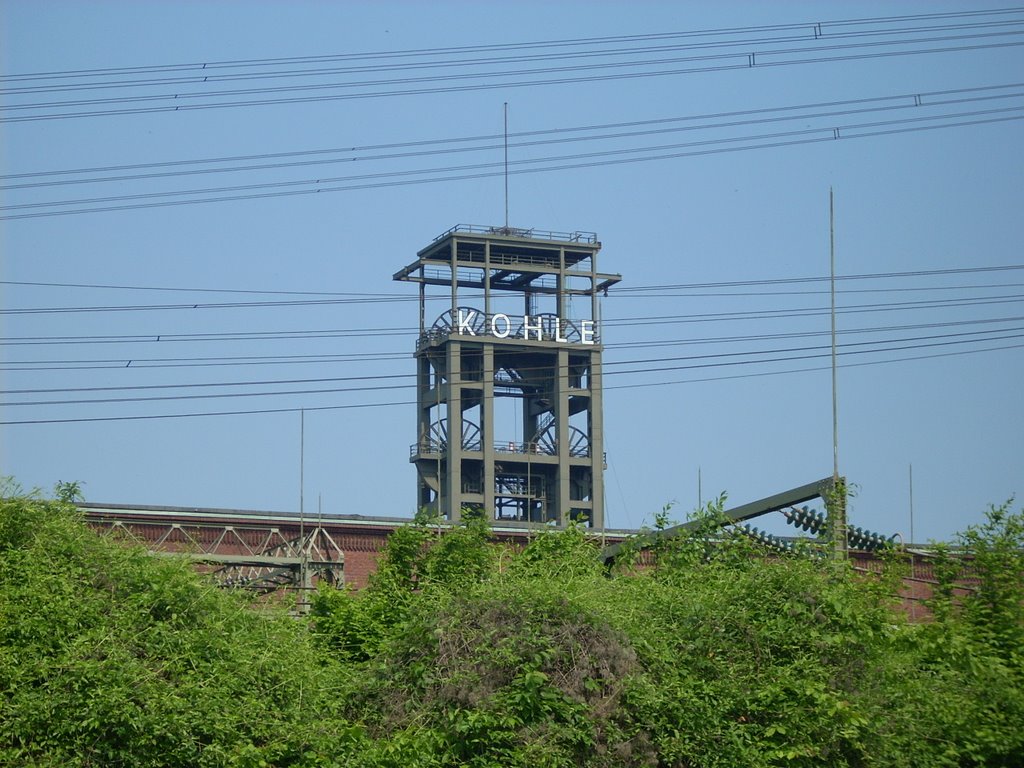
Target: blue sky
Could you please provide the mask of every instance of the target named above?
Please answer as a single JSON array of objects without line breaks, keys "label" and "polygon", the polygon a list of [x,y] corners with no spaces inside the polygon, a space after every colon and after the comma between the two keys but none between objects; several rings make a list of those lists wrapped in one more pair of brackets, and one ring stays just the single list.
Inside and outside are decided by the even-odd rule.
[{"label": "blue sky", "polygon": [[[1024,488],[1024,289],[1024,141],[1024,13],[964,14],[1012,7],[998,2],[514,3],[22,2],[0,1],[0,56],[4,81],[0,134],[0,384],[0,471],[30,488],[80,480],[89,501],[295,511],[300,503],[300,410],[305,409],[304,504],[327,514],[412,515],[416,482],[407,447],[414,441],[415,290],[390,278],[433,238],[455,224],[502,224],[505,213],[501,139],[504,103],[509,103],[509,223],[524,228],[595,231],[603,244],[599,266],[624,278],[602,303],[606,365],[607,517],[610,527],[639,527],[669,502],[684,512],[721,492],[737,505],[832,474],[828,283],[829,264],[829,189],[835,194],[840,470],[853,483],[852,524],[909,536],[911,464],[915,539],[946,538]],[[438,64],[515,55],[535,57],[474,70]],[[202,83],[205,72],[241,78]],[[287,103],[191,107],[287,99]],[[267,91],[296,85],[337,87]],[[198,198],[249,197],[195,204]]]}]

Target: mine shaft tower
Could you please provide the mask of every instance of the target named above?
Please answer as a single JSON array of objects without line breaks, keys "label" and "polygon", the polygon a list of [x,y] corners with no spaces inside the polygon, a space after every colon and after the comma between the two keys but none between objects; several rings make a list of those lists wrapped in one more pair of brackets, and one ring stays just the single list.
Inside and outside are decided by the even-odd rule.
[{"label": "mine shaft tower", "polygon": [[597,254],[601,246],[593,232],[567,233],[457,225],[419,251],[417,260],[395,273],[394,280],[419,283],[419,334],[415,354],[417,365],[417,439],[409,454],[418,472],[417,508],[432,510],[455,523],[464,510],[483,511],[495,525],[555,524],[562,527],[572,520],[594,528],[604,528],[601,335],[598,294],[620,281],[622,276],[597,272]]}]

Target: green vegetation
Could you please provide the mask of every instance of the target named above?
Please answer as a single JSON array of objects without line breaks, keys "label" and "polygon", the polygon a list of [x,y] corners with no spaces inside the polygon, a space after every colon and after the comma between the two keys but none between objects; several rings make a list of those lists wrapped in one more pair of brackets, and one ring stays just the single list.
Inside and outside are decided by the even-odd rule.
[{"label": "green vegetation", "polygon": [[[153,556],[90,532],[67,502],[8,494],[0,504],[0,766],[14,766],[773,766],[1019,766],[1024,752],[1024,517],[1007,506],[990,510],[986,524],[969,529],[940,556],[932,622],[910,625],[895,605],[900,565],[896,554],[884,577],[857,576],[841,564],[800,554],[773,557],[742,536],[719,532],[714,505],[700,515],[719,538],[712,547],[702,531],[661,544],[650,567],[636,568],[628,557],[609,574],[583,531],[543,532],[519,551],[493,544],[479,520],[444,533],[428,519],[396,532],[369,587],[361,591],[321,589],[308,622],[290,618],[284,608],[250,607],[241,596],[214,589],[182,562]],[[976,590],[954,589],[964,548],[972,557]]]},{"label": "green vegetation", "polygon": [[0,501],[0,766],[217,766],[316,765],[318,756],[334,754],[350,737],[336,725],[338,679],[321,662],[305,628],[283,614],[253,611],[239,596],[220,591],[199,577],[185,561],[153,556],[96,535],[81,522],[75,509],[66,503],[15,497]]}]

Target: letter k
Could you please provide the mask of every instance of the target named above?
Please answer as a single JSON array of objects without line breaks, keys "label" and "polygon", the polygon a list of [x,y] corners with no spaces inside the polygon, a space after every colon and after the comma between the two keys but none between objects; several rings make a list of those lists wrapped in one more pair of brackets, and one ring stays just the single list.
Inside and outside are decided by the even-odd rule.
[{"label": "letter k", "polygon": [[460,309],[458,311],[458,333],[461,335],[477,336],[471,325],[477,313],[475,310],[470,310],[467,316],[464,316],[464,310]]}]

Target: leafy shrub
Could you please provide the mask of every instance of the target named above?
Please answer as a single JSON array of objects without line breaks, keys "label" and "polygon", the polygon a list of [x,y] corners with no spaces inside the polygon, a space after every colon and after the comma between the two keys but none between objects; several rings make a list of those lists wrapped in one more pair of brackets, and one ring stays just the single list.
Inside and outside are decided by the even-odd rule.
[{"label": "leafy shrub", "polygon": [[[700,512],[695,530],[659,540],[643,562],[608,571],[599,562],[595,542],[581,529],[542,532],[520,551],[495,545],[479,519],[450,529],[424,518],[392,535],[377,572],[362,592],[325,588],[316,595],[310,623],[215,589],[183,563],[124,546],[89,531],[68,504],[18,496],[0,502],[0,766],[530,766],[765,766],[1019,766],[1024,750],[1024,517],[1007,506],[991,509],[985,524],[967,529],[938,561],[932,621],[912,626],[895,604],[900,571],[868,578],[833,560],[773,553],[721,526],[720,502]],[[974,581],[972,591],[956,586],[966,563]]]},{"label": "leafy shrub", "polygon": [[198,576],[185,561],[152,556],[90,532],[71,505],[18,497],[0,503],[0,765],[53,766],[292,766],[325,764],[317,756],[343,754],[347,744],[357,742],[360,732],[332,715],[334,676],[316,655],[303,626],[279,612],[251,610],[241,598],[219,590]]}]

